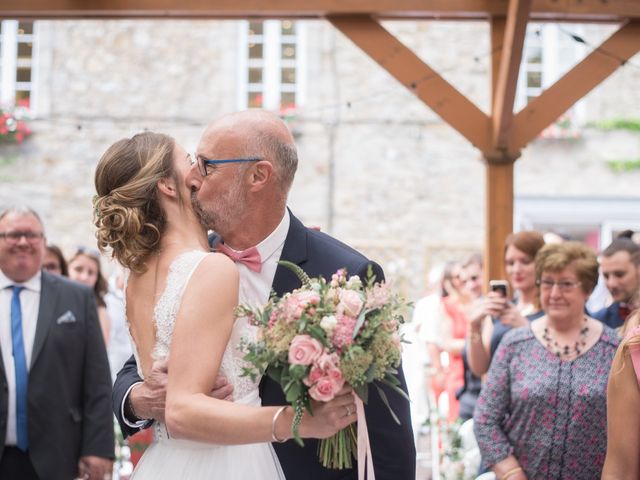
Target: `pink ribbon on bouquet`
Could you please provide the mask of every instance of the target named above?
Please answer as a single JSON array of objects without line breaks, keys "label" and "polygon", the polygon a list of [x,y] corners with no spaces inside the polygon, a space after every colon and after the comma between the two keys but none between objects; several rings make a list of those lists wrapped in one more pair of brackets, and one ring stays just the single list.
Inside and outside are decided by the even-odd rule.
[{"label": "pink ribbon on bouquet", "polygon": [[365,460],[366,464],[367,480],[375,480],[375,475],[374,471],[370,444],[363,403],[361,399],[354,393],[357,415],[357,438],[358,460],[358,480],[365,480]]}]

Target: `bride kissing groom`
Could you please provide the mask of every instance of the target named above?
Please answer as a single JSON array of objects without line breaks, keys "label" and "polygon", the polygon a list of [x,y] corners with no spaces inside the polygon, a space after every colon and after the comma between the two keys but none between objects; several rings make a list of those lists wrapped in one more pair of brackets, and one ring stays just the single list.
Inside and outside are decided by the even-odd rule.
[{"label": "bride kissing groom", "polygon": [[[238,338],[251,333],[248,325],[232,321],[236,301],[258,305],[265,304],[272,290],[279,296],[300,286],[296,275],[277,264],[284,259],[299,265],[308,275],[329,277],[340,268],[346,268],[350,275],[364,276],[371,265],[378,281],[384,279],[382,268],[355,250],[324,233],[304,227],[287,207],[287,199],[297,166],[297,151],[289,130],[277,116],[257,109],[223,116],[206,127],[193,159],[170,140],[131,143],[133,138],[103,156],[96,173],[97,200],[95,214],[100,246],[114,250],[132,271],[127,288],[127,316],[138,355],[128,361],[118,375],[113,389],[114,410],[125,436],[154,424],[157,443],[172,442],[171,449],[142,460],[155,465],[141,469],[138,478],[172,478],[168,468],[177,461],[179,442],[192,441],[207,448],[189,447],[189,462],[211,466],[210,476],[203,477],[197,467],[189,467],[179,478],[227,478],[223,473],[228,465],[235,478],[251,478],[238,472],[263,471],[258,478],[316,479],[355,479],[357,470],[328,470],[317,461],[317,438],[327,437],[355,420],[351,393],[347,389],[332,402],[314,407],[314,418],[306,413],[299,432],[308,438],[302,448],[291,439],[292,409],[273,408],[287,404],[280,386],[267,377],[261,380],[258,399],[248,378],[240,376],[242,357],[237,347]],[[415,480],[415,452],[408,401],[383,385],[392,408],[402,423],[396,424],[377,392],[371,392],[365,409],[376,479]],[[130,256],[132,236],[116,228],[126,216],[109,212],[126,200],[156,220],[146,229],[158,245],[151,249],[141,239],[144,255]],[[106,184],[108,161],[123,157],[127,148],[132,149],[129,175],[114,172],[117,181]],[[176,167],[155,170],[141,164],[141,157],[155,158],[161,148],[168,149]],[[271,441],[278,458],[272,466],[268,449],[230,453],[223,445],[267,444]],[[133,221],[132,232],[141,232],[150,218]],[[132,194],[145,178],[149,187],[147,192]],[[206,254],[210,247],[227,253],[236,263],[219,254]],[[153,198],[159,199],[160,211],[147,208]],[[218,399],[227,397],[233,388],[233,402]],[[156,325],[146,325],[144,318],[154,318]],[[219,374],[223,374],[229,385],[221,384]],[[398,375],[406,392],[402,369]],[[206,230],[214,231],[207,244]],[[169,313],[158,307],[164,302]],[[157,360],[152,366],[151,353]]]}]

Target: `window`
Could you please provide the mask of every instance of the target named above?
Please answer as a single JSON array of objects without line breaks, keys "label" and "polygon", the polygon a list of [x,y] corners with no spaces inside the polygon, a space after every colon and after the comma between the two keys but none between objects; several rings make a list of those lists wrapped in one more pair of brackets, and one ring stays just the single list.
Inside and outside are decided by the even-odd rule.
[{"label": "window", "polygon": [[0,24],[0,104],[6,106],[16,105],[25,107],[29,107],[33,102],[34,68],[34,23],[14,20],[2,20]]},{"label": "window", "polygon": [[241,22],[240,84],[238,104],[240,108],[262,108],[281,112],[285,112],[295,108],[301,104],[303,95],[300,78],[301,71],[302,23],[289,20],[270,20]]},{"label": "window", "polygon": [[[515,110],[519,111],[532,99],[538,96],[574,66],[586,53],[583,46],[579,44],[571,37],[571,33],[582,34],[581,25],[545,24],[530,23],[527,28],[520,72],[518,80],[518,87],[515,104]],[[581,116],[581,112],[575,112],[582,109],[580,102],[567,113],[568,119],[575,119],[576,114]]]}]

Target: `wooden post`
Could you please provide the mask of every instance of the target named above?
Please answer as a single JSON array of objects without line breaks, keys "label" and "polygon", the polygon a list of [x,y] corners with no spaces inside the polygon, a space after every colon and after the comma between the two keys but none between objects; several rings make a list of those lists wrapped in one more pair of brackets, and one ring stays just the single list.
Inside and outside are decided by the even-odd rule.
[{"label": "wooden post", "polygon": [[485,287],[490,279],[505,279],[504,264],[504,242],[507,235],[513,231],[513,201],[514,197],[513,184],[513,171],[514,165],[513,161],[499,163],[492,159],[485,158],[486,162],[485,196],[486,200],[485,205],[485,250],[484,254],[485,260]]}]

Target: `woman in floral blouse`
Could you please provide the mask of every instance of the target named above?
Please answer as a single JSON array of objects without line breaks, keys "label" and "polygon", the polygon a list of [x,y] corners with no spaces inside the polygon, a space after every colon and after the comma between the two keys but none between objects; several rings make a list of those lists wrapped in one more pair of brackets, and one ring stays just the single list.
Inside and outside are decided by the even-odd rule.
[{"label": "woman in floral blouse", "polygon": [[606,450],[606,389],[609,370],[619,341],[614,331],[586,315],[584,306],[598,279],[598,266],[596,257],[589,247],[577,242],[543,246],[536,258],[536,271],[544,316],[527,326],[512,330],[505,335],[494,357],[474,415],[475,432],[484,462],[496,473],[498,480],[570,479],[583,480],[600,478]]}]

